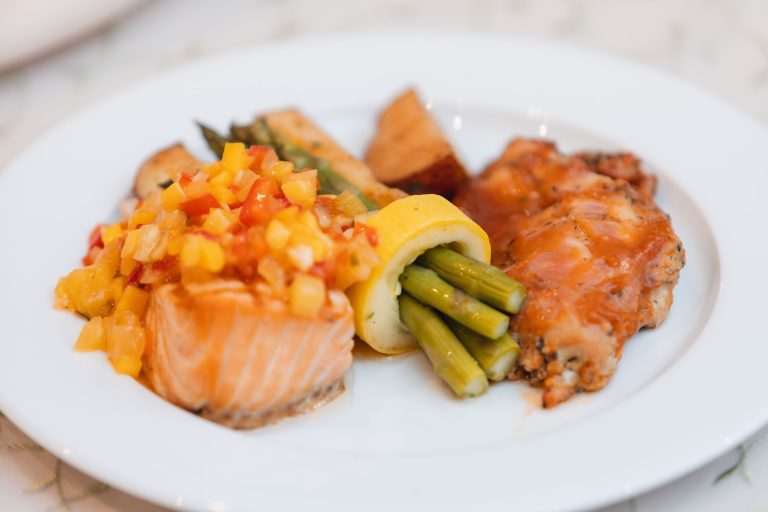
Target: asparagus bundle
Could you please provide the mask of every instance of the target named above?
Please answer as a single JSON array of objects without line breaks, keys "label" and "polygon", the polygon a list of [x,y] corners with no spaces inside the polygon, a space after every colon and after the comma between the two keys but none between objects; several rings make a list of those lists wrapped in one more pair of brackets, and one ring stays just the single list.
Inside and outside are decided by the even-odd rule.
[{"label": "asparagus bundle", "polygon": [[[488,380],[503,380],[516,362],[520,347],[508,333],[509,318],[504,312],[514,314],[520,309],[526,293],[525,287],[493,266],[462,255],[444,246],[427,249],[418,259],[416,263],[406,266],[398,278],[404,292],[397,299],[400,319],[413,336],[432,363],[437,373],[459,398],[480,396],[487,390]],[[347,189],[360,198],[369,210],[379,209],[377,205],[358,189],[333,170],[329,162],[315,157],[306,150],[295,145],[278,133],[271,131],[265,119],[257,119],[253,124],[244,126],[232,125],[228,138],[201,124],[202,133],[211,150],[221,157],[225,143],[234,141],[273,147],[281,159],[292,161],[297,169],[308,168],[317,169],[321,193],[337,194]],[[448,326],[433,308],[447,316]]]}]

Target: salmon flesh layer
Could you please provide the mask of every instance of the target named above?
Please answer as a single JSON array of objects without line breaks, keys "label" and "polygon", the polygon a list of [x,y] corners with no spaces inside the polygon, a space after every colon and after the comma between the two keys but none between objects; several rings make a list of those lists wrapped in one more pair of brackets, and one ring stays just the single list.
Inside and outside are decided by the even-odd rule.
[{"label": "salmon flesh layer", "polygon": [[178,284],[163,285],[152,293],[146,319],[147,343],[144,366],[147,379],[156,393],[173,403],[218,423],[237,428],[252,428],[276,421],[283,417],[313,410],[334,398],[344,390],[343,377],[352,360],[354,326],[351,307],[344,297],[333,306],[327,307],[314,319],[296,318],[286,311],[284,302],[261,298],[250,291],[239,281],[220,280],[212,283],[182,286]]}]

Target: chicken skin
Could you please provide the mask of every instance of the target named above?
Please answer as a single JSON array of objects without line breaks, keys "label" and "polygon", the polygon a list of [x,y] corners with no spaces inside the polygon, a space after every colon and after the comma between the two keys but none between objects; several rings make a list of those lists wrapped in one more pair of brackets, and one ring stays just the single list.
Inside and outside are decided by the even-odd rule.
[{"label": "chicken skin", "polygon": [[509,378],[524,379],[543,389],[543,405],[550,408],[570,398],[575,392],[600,390],[615,373],[625,342],[643,327],[654,328],[664,320],[672,303],[672,291],[684,262],[684,250],[667,217],[652,200],[656,179],[643,173],[638,159],[627,153],[609,155],[588,153],[564,156],[550,142],[518,139],[509,144],[502,156],[478,177],[465,184],[454,201],[489,233],[493,250],[493,263],[528,287],[528,296],[522,310],[512,318],[510,330],[518,336],[522,350],[518,367]]}]

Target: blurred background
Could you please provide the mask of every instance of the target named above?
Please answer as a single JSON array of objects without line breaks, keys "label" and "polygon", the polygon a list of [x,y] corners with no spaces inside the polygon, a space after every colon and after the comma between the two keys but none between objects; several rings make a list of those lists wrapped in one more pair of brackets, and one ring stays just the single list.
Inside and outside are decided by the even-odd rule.
[{"label": "blurred background", "polygon": [[[475,30],[550,39],[596,49],[661,68],[724,97],[740,109],[768,123],[768,0],[373,0],[369,1],[251,0],[0,0],[0,171],[21,150],[52,125],[116,89],[163,70],[240,47],[272,43],[298,37],[360,31],[403,29]],[[160,510],[108,488],[61,464],[37,447],[4,418],[0,417],[0,510],[156,511]],[[749,466],[741,466],[716,485],[714,479],[740,459],[741,452],[737,449],[695,473],[657,491],[611,508],[611,512],[665,510],[768,510],[768,448],[760,448],[761,433],[746,444],[750,447]],[[515,65],[499,55],[499,66]]]}]

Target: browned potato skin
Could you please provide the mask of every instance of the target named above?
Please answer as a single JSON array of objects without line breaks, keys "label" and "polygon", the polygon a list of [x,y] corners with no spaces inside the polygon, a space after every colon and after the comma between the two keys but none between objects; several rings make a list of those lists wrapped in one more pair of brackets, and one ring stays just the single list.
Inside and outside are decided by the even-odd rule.
[{"label": "browned potato skin", "polygon": [[410,193],[433,193],[451,197],[459,185],[467,179],[467,173],[450,144],[413,89],[408,89],[382,111],[378,120],[378,129],[366,152],[365,160],[379,181],[400,188]]},{"label": "browned potato skin", "polygon": [[133,189],[134,195],[140,199],[144,199],[161,185],[171,179],[175,179],[182,172],[195,173],[203,163],[194,157],[182,144],[178,143],[160,150],[148,158],[141,166],[136,175]]},{"label": "browned potato skin", "polygon": [[389,203],[406,195],[403,191],[386,186],[376,179],[373,173],[366,164],[351,155],[318,126],[298,110],[291,109],[271,112],[263,116],[271,129],[279,133],[297,146],[307,151],[317,158],[328,161],[335,171],[381,207]]}]

